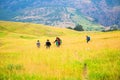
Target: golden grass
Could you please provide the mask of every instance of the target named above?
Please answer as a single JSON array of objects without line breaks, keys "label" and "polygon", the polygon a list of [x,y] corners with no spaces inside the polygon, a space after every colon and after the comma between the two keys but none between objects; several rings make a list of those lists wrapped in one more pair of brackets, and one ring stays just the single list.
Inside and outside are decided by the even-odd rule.
[{"label": "golden grass", "polygon": [[[120,35],[120,31],[108,32],[76,32],[69,30],[57,28],[48,28],[47,26],[47,30],[52,33],[54,30],[54,33],[49,36],[44,34],[43,35],[39,35],[39,31],[34,34],[29,34],[29,32],[33,30],[31,26],[30,29],[25,29],[29,31],[28,33],[27,31],[22,33],[22,29],[20,30],[16,29],[16,31],[14,32],[6,31],[8,32],[0,31],[6,33],[5,37],[1,36],[0,39],[0,79],[3,80],[55,80],[119,80],[120,78]],[[56,35],[60,37],[62,40],[62,45],[58,48],[53,42],[55,39]],[[44,45],[47,39],[51,41],[52,45],[50,49],[46,49]],[[91,39],[90,43],[86,44],[85,37],[86,35],[90,35]],[[36,47],[36,41],[39,39],[41,43],[41,47],[39,48]],[[86,63],[87,65],[85,70],[84,68],[84,64]],[[41,32],[44,33],[46,29]],[[12,23],[10,24],[6,24],[8,25],[12,25]]]}]

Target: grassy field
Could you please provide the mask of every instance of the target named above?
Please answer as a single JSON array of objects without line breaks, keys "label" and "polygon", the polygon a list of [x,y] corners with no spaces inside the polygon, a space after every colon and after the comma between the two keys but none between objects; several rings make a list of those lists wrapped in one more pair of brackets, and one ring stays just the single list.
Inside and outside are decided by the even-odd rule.
[{"label": "grassy field", "polygon": [[[0,80],[120,80],[120,31],[106,32],[78,32],[71,30],[68,29],[51,27],[37,24],[23,23],[10,22],[0,21]],[[62,40],[62,44],[60,47],[56,47],[56,46],[53,42],[57,36],[61,38]],[[52,45],[50,49],[46,49],[44,45],[47,39],[51,41]],[[90,43],[86,44],[85,37],[86,35],[90,35],[91,39]],[[40,48],[36,47],[36,40],[40,40],[41,44]]]}]

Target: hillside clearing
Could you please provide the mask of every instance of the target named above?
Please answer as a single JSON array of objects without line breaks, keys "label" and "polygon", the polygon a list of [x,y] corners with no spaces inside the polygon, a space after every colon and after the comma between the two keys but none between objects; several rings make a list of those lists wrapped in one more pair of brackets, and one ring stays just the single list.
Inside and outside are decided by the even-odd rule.
[{"label": "hillside clearing", "polygon": [[[106,32],[78,32],[62,28],[48,27],[43,25],[24,23],[19,23],[7,22],[1,21],[0,24],[0,80],[114,80],[119,80],[120,78],[120,31]],[[53,42],[58,35],[62,40],[62,45],[58,48]],[[52,45],[50,49],[46,49],[44,45],[47,39],[51,41]],[[87,44],[85,40],[85,35],[90,35],[91,39],[90,43]],[[36,47],[36,41],[39,39],[41,43],[41,47],[39,48]]]}]

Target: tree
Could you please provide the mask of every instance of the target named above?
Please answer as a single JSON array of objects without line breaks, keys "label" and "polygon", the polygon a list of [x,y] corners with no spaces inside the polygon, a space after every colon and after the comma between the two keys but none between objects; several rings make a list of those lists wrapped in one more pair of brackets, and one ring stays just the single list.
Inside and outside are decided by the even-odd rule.
[{"label": "tree", "polygon": [[67,27],[67,29],[74,29],[71,27]]},{"label": "tree", "polygon": [[83,26],[78,24],[78,25],[75,26],[74,30],[80,31],[84,31]]}]

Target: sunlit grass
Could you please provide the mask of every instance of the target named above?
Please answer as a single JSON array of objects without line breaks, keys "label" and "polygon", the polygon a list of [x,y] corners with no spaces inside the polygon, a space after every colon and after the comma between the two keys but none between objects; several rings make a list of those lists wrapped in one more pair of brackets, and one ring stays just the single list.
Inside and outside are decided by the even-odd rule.
[{"label": "sunlit grass", "polygon": [[[31,35],[33,29],[27,32],[28,31],[22,33],[22,28],[21,30],[17,29],[16,30],[15,32],[7,31],[6,32],[1,30],[0,43],[0,80],[119,80],[120,78],[120,31],[110,32],[76,32],[69,30],[57,28],[48,28],[47,26],[47,30],[52,33],[50,34],[42,34],[44,33],[46,29],[41,32],[39,32],[39,31],[32,35],[32,33]],[[59,47],[55,47],[57,46],[53,43],[57,35],[58,36],[62,39],[62,45]],[[47,50],[45,46],[44,46],[47,39],[49,39],[52,44],[51,48]],[[85,37],[86,35],[90,35],[91,39],[90,43],[86,44]],[[36,42],[39,39],[41,43],[40,49],[36,47]],[[6,24],[8,25],[12,25],[12,23],[10,24]],[[23,27],[21,23],[19,24]],[[28,26],[31,28],[31,25]],[[86,68],[85,66],[86,63]]]}]

